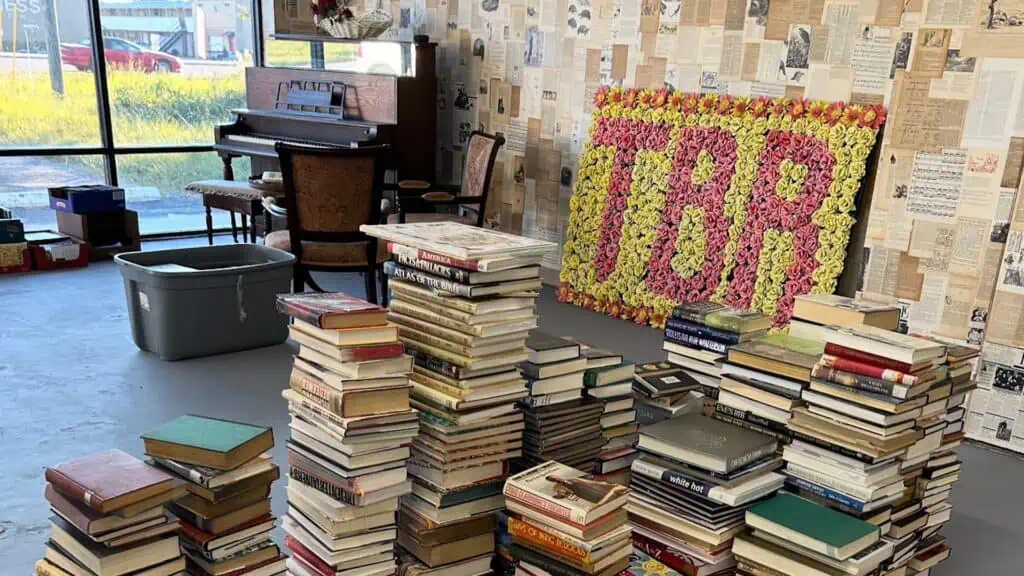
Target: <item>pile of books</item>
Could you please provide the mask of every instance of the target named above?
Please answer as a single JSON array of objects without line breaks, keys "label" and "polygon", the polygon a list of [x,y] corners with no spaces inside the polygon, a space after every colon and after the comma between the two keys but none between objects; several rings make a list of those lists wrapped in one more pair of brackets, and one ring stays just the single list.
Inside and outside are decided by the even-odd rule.
[{"label": "pile of books", "polygon": [[634,372],[633,389],[637,411],[637,420],[640,425],[653,424],[693,409],[697,400],[701,403],[696,409],[703,409],[703,397],[699,391],[702,385],[683,369],[667,361],[639,364]]},{"label": "pile of books", "polygon": [[639,444],[640,457],[632,463],[629,502],[629,520],[637,547],[684,574],[730,574],[735,564],[732,552],[733,539],[744,529],[744,511],[753,502],[773,494],[783,486],[784,477],[774,471],[782,464],[776,454],[778,443],[775,438],[705,416],[696,411],[641,428]]},{"label": "pile of books", "polygon": [[877,574],[893,552],[893,545],[880,537],[882,531],[876,525],[788,493],[780,493],[772,498],[755,504],[746,511],[745,522],[752,530],[736,537],[733,549],[738,563],[738,574],[832,575],[845,574],[853,576]]},{"label": "pile of books", "polygon": [[45,544],[44,557],[36,563],[36,576],[65,575],[87,576],[142,572],[155,575],[170,575],[184,572],[187,564],[179,549],[178,522],[165,514],[164,504],[184,494],[184,487],[170,475],[119,450],[109,450],[71,460],[45,470],[45,496],[54,514],[50,519],[50,540]]},{"label": "pile of books", "polygon": [[414,360],[412,375],[412,406],[419,411],[422,432],[413,442],[409,470],[414,482],[412,494],[402,498],[398,536],[401,547],[411,554],[402,565],[415,572],[437,569],[472,574],[489,571],[495,548],[495,511],[503,508],[502,485],[509,472],[509,461],[524,455],[523,418],[517,403],[528,395],[518,364],[527,360],[526,338],[536,323],[535,304],[540,290],[539,262],[554,244],[464,225],[441,222],[426,224],[404,224],[361,227],[367,234],[386,240],[392,259],[385,266],[391,293],[389,319],[398,327],[399,337]]},{"label": "pile of books", "polygon": [[771,325],[772,319],[759,313],[742,310],[711,302],[680,304],[674,308],[666,324],[663,349],[668,352],[668,361],[681,368],[699,384],[699,390],[706,397],[705,410],[710,411],[719,395],[719,378],[721,374],[721,364],[725,359],[730,347],[763,335]]},{"label": "pile of books", "polygon": [[281,393],[287,400],[290,416],[288,512],[282,523],[286,535],[285,544],[292,554],[286,563],[291,576],[316,576],[354,571],[363,576],[388,576],[395,571],[396,514],[400,499],[412,490],[406,467],[412,441],[420,433],[416,412],[410,408],[408,376],[411,362],[398,341],[397,329],[386,321],[386,310],[368,302],[341,293],[283,295],[278,298],[278,309],[294,317],[290,337],[301,345],[290,377],[290,387]]},{"label": "pile of books", "polygon": [[524,435],[524,452],[520,468],[532,467],[549,460],[556,460],[589,471],[593,470],[602,447],[601,419],[604,408],[604,402],[583,395],[587,359],[581,353],[581,345],[572,340],[555,336],[539,330],[533,330],[526,342],[528,357],[520,366],[527,379],[529,396],[520,401],[526,424]]},{"label": "pile of books", "polygon": [[510,477],[503,488],[508,512],[508,530],[511,536],[511,555],[518,562],[515,574],[522,576],[615,576],[629,567],[632,551],[631,532],[627,524],[626,506],[629,489],[624,486],[597,481],[584,472],[554,461],[550,461]]},{"label": "pile of books", "polygon": [[[935,552],[938,539],[932,537],[949,513],[947,478],[935,485],[923,475],[933,452],[942,446],[946,407],[952,388],[946,364],[946,346],[937,342],[866,325],[825,328],[825,352],[812,371],[811,385],[801,394],[808,405],[795,409],[790,425],[795,441],[785,449],[787,483],[795,493],[879,527],[883,541],[892,546],[891,555],[880,564],[884,571],[898,573],[925,570],[930,566],[917,555]],[[923,495],[934,498],[924,505]]]},{"label": "pile of books", "polygon": [[732,346],[728,351],[726,361],[721,364],[721,380],[718,401],[714,409],[714,417],[774,436],[783,444],[789,443],[790,435],[787,426],[795,408],[803,406],[802,393],[811,380],[811,371],[822,356],[824,345],[821,341],[807,339],[785,334],[769,334]]},{"label": "pile of books", "polygon": [[629,468],[636,455],[635,445],[638,439],[637,413],[634,406],[633,387],[633,379],[635,375],[635,365],[631,362],[621,360],[617,363],[606,363],[600,366],[588,367],[584,376],[587,396],[602,403],[604,408],[600,420],[603,445],[597,456],[598,460],[595,470],[596,478],[606,482],[628,485]]},{"label": "pile of books", "polygon": [[217,576],[228,573],[251,576],[282,575],[286,570],[286,558],[270,538],[276,522],[271,513],[270,493],[272,484],[280,475],[268,452],[274,445],[273,429],[266,427],[186,414],[142,435],[146,453],[154,464],[183,479],[187,493],[167,505],[168,510],[181,521],[181,545],[187,560],[189,573],[198,576]]}]

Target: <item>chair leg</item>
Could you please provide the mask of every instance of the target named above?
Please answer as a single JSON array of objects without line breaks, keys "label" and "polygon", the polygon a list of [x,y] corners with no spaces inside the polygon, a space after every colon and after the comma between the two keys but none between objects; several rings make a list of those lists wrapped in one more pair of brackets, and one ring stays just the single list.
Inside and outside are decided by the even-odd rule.
[{"label": "chair leg", "polygon": [[307,270],[305,276],[305,280],[308,285],[316,292],[320,292],[321,293],[325,292],[316,282],[313,278],[311,272]]},{"label": "chair leg", "polygon": [[242,236],[242,243],[247,243],[249,234],[248,231],[248,216],[244,213],[240,213],[241,226]]},{"label": "chair leg", "polygon": [[369,302],[378,303],[377,294],[377,289],[376,266],[369,265],[365,274],[366,286],[366,297]]},{"label": "chair leg", "polygon": [[205,206],[206,222],[207,233],[208,243],[211,247],[213,244],[213,223],[212,210],[210,206]]},{"label": "chair leg", "polygon": [[384,273],[383,269],[383,265],[380,265],[381,285],[382,290],[381,295],[381,306],[387,307],[388,303],[389,292],[388,287],[388,276]]},{"label": "chair leg", "polygon": [[297,262],[293,269],[293,285],[292,287],[293,293],[300,293],[304,292],[305,284],[305,271]]},{"label": "chair leg", "polygon": [[230,211],[231,226],[231,230],[233,239],[233,242],[237,243],[238,241],[235,214],[233,211]]}]

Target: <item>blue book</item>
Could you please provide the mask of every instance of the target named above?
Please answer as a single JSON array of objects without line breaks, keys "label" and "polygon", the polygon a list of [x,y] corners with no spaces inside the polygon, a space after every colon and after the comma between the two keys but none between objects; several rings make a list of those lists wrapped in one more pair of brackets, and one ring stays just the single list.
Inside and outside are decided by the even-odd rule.
[{"label": "blue book", "polygon": [[786,476],[785,483],[799,490],[803,490],[832,502],[840,504],[858,513],[864,512],[864,508],[868,503],[854,498],[831,489],[790,475],[783,471]]}]

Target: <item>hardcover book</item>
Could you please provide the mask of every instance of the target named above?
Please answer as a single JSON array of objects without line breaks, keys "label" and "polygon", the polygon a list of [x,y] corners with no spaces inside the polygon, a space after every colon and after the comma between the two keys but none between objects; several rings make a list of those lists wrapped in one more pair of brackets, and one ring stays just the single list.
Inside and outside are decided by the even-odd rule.
[{"label": "hardcover book", "polygon": [[194,415],[184,415],[142,435],[147,455],[223,470],[234,469],[273,447],[274,443],[272,428]]},{"label": "hardcover book", "polygon": [[831,325],[848,325],[865,324],[892,331],[897,330],[899,319],[899,309],[895,306],[856,300],[842,295],[805,294],[795,297],[792,317],[820,324]]},{"label": "hardcover book", "polygon": [[403,266],[414,268],[452,281],[470,285],[528,279],[539,277],[540,266],[528,266],[490,272],[468,270],[399,252],[392,255],[392,259]]},{"label": "hardcover book", "polygon": [[393,261],[384,263],[384,272],[390,277],[424,286],[444,295],[453,295],[468,298],[487,296],[513,294],[526,291],[539,290],[541,285],[540,278],[474,285],[464,284],[429,274],[420,270],[399,265]]},{"label": "hardcover book", "polygon": [[945,345],[926,339],[907,335],[870,326],[857,325],[844,327],[831,326],[825,336],[827,343],[858,350],[911,365],[934,359],[944,358],[946,351]]},{"label": "hardcover book", "polygon": [[819,553],[843,561],[875,543],[879,538],[879,530],[877,526],[787,493],[780,493],[770,499],[754,505],[747,510],[746,521],[748,525],[772,534]]},{"label": "hardcover book", "polygon": [[455,258],[468,260],[498,256],[510,256],[543,255],[556,249],[557,245],[553,243],[499,231],[451,222],[434,222],[380,225],[361,225],[360,230],[368,235],[406,246],[420,249]]},{"label": "hardcover book", "polygon": [[698,302],[677,305],[670,315],[675,318],[721,330],[741,334],[758,330],[766,330],[772,326],[772,318],[756,312],[743,310],[712,302]]},{"label": "hardcover book", "polygon": [[699,387],[700,383],[691,376],[684,370],[668,362],[640,364],[636,366],[633,380],[635,388],[653,398],[685,392]]},{"label": "hardcover book", "polygon": [[506,497],[564,521],[584,526],[626,504],[628,489],[623,486],[594,481],[584,472],[554,461],[550,461],[510,477],[505,484],[504,493]]},{"label": "hardcover book", "polygon": [[811,371],[823,354],[823,345],[818,342],[781,334],[773,334],[731,347],[728,352],[729,362],[806,382],[810,380]]},{"label": "hardcover book", "polygon": [[531,330],[525,344],[529,351],[529,362],[537,364],[545,364],[580,357],[580,345],[574,341],[547,333],[537,329]]},{"label": "hardcover book", "polygon": [[301,320],[322,329],[332,329],[351,328],[384,325],[387,311],[376,304],[339,292],[333,293],[306,293],[277,295],[277,308],[280,312]]},{"label": "hardcover book", "polygon": [[158,495],[171,489],[174,480],[172,476],[139,460],[120,450],[112,449],[74,459],[45,470],[45,479],[64,495],[97,511],[106,514]]},{"label": "hardcover book", "polygon": [[725,474],[774,452],[777,446],[777,439],[695,413],[690,413],[652,425],[641,430],[639,447],[720,474]]}]

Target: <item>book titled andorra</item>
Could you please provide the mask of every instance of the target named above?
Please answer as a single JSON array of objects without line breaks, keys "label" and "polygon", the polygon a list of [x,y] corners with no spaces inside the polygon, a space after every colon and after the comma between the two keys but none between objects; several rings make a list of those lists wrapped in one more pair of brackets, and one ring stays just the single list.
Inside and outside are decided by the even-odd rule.
[{"label": "book titled andorra", "polygon": [[277,296],[276,304],[278,311],[322,329],[333,329],[355,328],[386,325],[387,310],[373,303],[339,292],[332,293],[311,293],[283,294]]},{"label": "book titled andorra", "polygon": [[503,492],[507,498],[557,519],[585,526],[625,505],[629,489],[623,486],[596,481],[584,472],[554,461],[549,461],[512,476],[507,480]]}]

